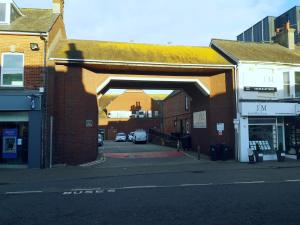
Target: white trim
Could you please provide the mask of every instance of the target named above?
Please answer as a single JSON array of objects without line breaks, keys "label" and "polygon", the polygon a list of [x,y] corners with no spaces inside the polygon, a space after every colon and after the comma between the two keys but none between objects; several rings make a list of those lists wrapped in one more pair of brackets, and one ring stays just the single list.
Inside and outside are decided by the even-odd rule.
[{"label": "white trim", "polygon": [[[11,88],[18,87],[24,87],[24,71],[25,61],[25,57],[24,53],[15,53],[9,52],[5,52],[1,54],[1,78],[0,87],[13,87]],[[22,78],[23,84],[21,85],[3,85],[3,75],[4,69],[3,65],[4,61],[4,56],[7,55],[21,55],[23,59],[22,65],[23,63],[23,68],[19,70],[21,71],[22,69]]]},{"label": "white trim", "polygon": [[157,67],[161,67],[161,66],[165,67],[169,67],[173,68],[173,67],[194,68],[216,68],[231,69],[235,66],[234,65],[230,65],[206,64],[183,64],[177,63],[179,64],[173,63],[168,63],[150,62],[130,61],[121,61],[105,60],[85,59],[77,59],[57,58],[50,58],[50,60],[55,61],[59,61],[75,63],[96,64],[104,64],[125,65],[144,66]]},{"label": "white trim", "polygon": [[115,80],[118,81],[139,81],[143,82],[148,81],[165,82],[172,83],[170,82],[178,83],[176,82],[185,83],[195,83],[198,88],[201,92],[207,96],[211,95],[210,94],[210,90],[203,84],[197,79],[185,78],[155,78],[135,77],[109,77],[96,89],[96,93],[99,94],[110,82]]},{"label": "white trim", "polygon": [[27,32],[23,31],[25,32],[21,31],[0,31],[0,34],[13,35],[21,35],[36,36],[48,36],[48,32]]},{"label": "white trim", "polygon": [[275,62],[263,61],[253,61],[239,60],[239,63],[244,63],[248,64],[246,63],[253,64],[267,64],[267,65],[271,64],[276,65],[274,64],[279,65],[283,65],[296,66],[300,66],[300,63],[289,63],[279,62],[273,61]]}]

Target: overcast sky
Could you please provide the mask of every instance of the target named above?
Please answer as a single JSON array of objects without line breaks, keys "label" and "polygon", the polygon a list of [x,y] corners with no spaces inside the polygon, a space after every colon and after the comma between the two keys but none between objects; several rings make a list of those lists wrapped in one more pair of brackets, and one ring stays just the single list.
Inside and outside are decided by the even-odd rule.
[{"label": "overcast sky", "polygon": [[[266,16],[277,16],[296,5],[300,5],[299,0],[205,0],[95,0],[65,0],[65,22],[68,38],[75,39],[102,40],[119,41],[126,42],[131,41],[139,43],[151,43],[181,45],[195,45],[208,46],[211,38],[236,39],[236,36]],[[15,0],[18,6],[23,7],[52,8],[52,0]]]}]

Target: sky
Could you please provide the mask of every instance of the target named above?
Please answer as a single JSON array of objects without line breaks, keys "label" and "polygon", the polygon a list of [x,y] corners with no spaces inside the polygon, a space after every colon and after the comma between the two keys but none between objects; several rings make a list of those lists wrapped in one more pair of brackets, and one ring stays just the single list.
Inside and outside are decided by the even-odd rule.
[{"label": "sky", "polygon": [[[65,0],[65,22],[68,38],[72,39],[103,40],[128,42],[179,45],[208,46],[212,38],[229,39],[236,39],[236,36],[260,20],[267,16],[278,16],[289,9],[296,5],[300,5],[300,1],[292,0],[205,0],[87,0]],[[15,0],[16,4],[21,7],[52,8],[52,0]]]}]

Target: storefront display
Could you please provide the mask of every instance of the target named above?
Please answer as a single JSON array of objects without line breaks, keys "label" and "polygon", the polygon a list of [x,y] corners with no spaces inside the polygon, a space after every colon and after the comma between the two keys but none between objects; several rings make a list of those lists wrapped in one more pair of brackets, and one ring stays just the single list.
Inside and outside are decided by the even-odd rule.
[{"label": "storefront display", "polygon": [[257,117],[250,117],[249,120],[249,146],[252,150],[256,150],[257,146],[258,146],[263,153],[264,154],[274,154],[277,149],[278,151],[279,145],[282,145],[285,150],[284,129],[283,122],[283,118],[281,117],[276,118],[266,117],[261,118]]}]

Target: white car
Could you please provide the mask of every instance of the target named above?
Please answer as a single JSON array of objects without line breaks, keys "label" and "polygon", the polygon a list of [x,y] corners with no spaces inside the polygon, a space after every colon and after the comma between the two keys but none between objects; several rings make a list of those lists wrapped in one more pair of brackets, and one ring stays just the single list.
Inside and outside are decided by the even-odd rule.
[{"label": "white car", "polygon": [[147,134],[145,130],[139,129],[141,130],[137,130],[134,132],[133,143],[147,143]]},{"label": "white car", "polygon": [[131,141],[132,143],[134,136],[134,132],[130,132],[128,136],[128,141]]},{"label": "white car", "polygon": [[115,140],[116,142],[121,141],[126,142],[126,138],[127,140],[126,135],[125,133],[117,133],[116,136]]}]

